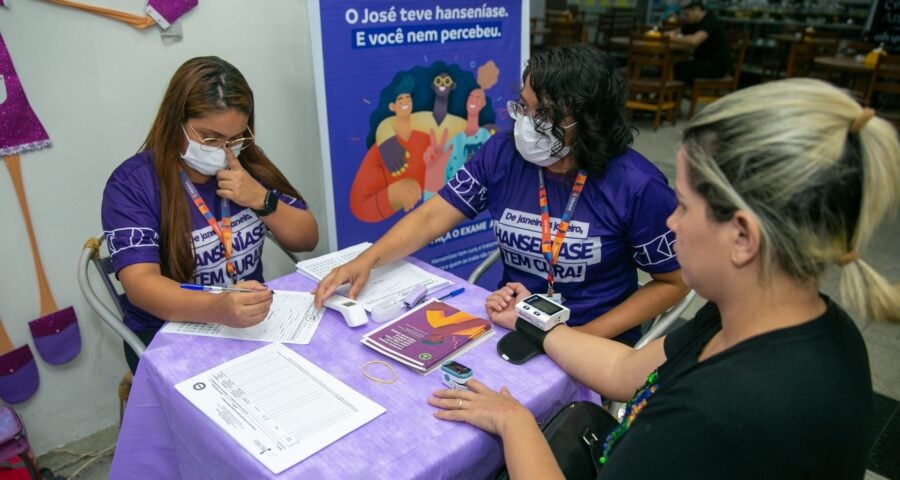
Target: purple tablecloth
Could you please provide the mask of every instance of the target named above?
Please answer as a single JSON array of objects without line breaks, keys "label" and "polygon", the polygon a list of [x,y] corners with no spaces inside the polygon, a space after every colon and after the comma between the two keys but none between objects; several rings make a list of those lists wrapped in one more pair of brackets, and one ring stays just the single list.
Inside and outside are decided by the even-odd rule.
[{"label": "purple tablecloth", "polygon": [[[278,478],[404,479],[409,478],[490,478],[502,464],[502,447],[498,438],[465,424],[442,421],[433,417],[434,408],[425,403],[431,392],[442,387],[437,371],[424,377],[360,344],[361,335],[380,324],[372,322],[355,330],[347,327],[338,313],[327,311],[309,345],[286,345],[364,395],[386,408],[386,413],[280,474]],[[143,356],[133,384],[110,473],[110,479],[244,479],[269,478],[274,476],[173,388],[175,384],[264,345],[260,342],[173,334],[158,334]],[[458,359],[474,370],[476,378],[497,390],[504,385],[540,420],[545,420],[564,404],[580,396],[578,384],[544,355],[519,366],[509,364],[496,355],[496,343],[507,331],[498,327],[494,335]],[[485,316],[483,303],[488,291],[414,260],[418,265],[467,287],[465,293],[444,302],[471,313]],[[381,384],[365,378],[360,367],[370,360],[385,360],[393,366],[399,378],[394,384]],[[274,289],[310,291],[315,282],[296,273],[268,282]]]}]

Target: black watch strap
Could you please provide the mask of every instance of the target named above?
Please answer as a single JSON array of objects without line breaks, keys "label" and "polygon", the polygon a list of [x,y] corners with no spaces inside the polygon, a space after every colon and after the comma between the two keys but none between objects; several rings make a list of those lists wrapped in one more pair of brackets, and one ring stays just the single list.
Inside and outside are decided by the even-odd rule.
[{"label": "black watch strap", "polygon": [[266,216],[272,213],[276,210],[278,203],[278,197],[276,193],[271,190],[267,190],[264,202],[263,208],[258,210],[253,208],[254,213],[261,217]]}]

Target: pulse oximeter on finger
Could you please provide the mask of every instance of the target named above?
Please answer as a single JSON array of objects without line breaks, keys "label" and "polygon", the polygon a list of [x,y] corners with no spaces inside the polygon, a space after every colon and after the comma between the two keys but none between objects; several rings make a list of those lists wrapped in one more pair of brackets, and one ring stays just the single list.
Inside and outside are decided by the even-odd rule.
[{"label": "pulse oximeter on finger", "polygon": [[441,367],[441,380],[449,389],[463,389],[467,388],[465,384],[472,376],[473,374],[471,369],[455,361],[450,361],[445,363]]},{"label": "pulse oximeter on finger", "polygon": [[557,325],[564,323],[570,318],[570,309],[541,294],[533,294],[518,302],[515,307],[518,317],[523,319],[532,325],[545,332],[550,330]]}]

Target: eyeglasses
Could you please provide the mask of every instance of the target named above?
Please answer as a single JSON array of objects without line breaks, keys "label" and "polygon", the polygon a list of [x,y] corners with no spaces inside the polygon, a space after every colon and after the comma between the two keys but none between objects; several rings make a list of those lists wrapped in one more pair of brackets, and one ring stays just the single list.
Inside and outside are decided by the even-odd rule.
[{"label": "eyeglasses", "polygon": [[453,82],[452,78],[448,76],[438,76],[433,79],[433,85],[437,87],[447,87],[452,86]]},{"label": "eyeglasses", "polygon": [[198,132],[189,124],[187,124],[196,137],[199,138],[198,143],[200,144],[201,150],[208,151],[213,151],[228,148],[245,148],[251,144],[255,138],[252,131],[249,126],[246,129],[245,135],[230,140],[226,139],[212,137],[202,138]]},{"label": "eyeglasses", "polygon": [[535,113],[534,109],[529,107],[523,103],[518,101],[510,100],[507,103],[507,109],[510,116],[514,121],[523,116],[533,117]]}]

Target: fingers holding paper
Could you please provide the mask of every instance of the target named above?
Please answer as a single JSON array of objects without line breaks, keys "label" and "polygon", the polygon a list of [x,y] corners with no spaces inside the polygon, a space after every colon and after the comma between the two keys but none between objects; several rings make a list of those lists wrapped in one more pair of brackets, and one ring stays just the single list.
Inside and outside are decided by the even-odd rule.
[{"label": "fingers holding paper", "polygon": [[234,287],[255,290],[251,292],[229,292],[218,295],[217,307],[220,320],[218,323],[235,328],[246,328],[262,322],[267,316],[272,303],[273,292],[264,285],[257,281],[243,281],[234,285]]},{"label": "fingers holding paper", "polygon": [[502,435],[504,430],[514,422],[526,420],[534,421],[530,412],[512,396],[505,386],[497,393],[475,379],[470,379],[466,384],[467,390],[455,390],[445,389],[435,391],[428,401],[430,405],[440,408],[433,415],[439,419],[465,422],[493,434]]}]

